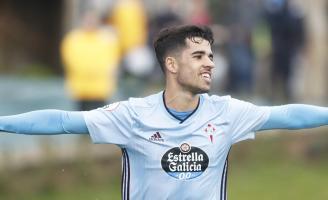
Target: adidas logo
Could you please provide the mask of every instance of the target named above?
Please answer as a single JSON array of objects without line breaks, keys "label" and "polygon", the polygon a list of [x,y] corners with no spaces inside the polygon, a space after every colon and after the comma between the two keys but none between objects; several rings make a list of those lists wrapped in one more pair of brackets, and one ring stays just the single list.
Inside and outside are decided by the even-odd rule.
[{"label": "adidas logo", "polygon": [[160,134],[161,133],[157,132],[156,133],[152,135],[149,139],[151,141],[164,142],[164,140]]}]

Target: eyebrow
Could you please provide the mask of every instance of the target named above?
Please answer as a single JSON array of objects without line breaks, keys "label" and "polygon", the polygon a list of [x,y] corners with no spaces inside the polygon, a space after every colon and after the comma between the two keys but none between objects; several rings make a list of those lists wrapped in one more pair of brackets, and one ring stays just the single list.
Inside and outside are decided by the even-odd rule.
[{"label": "eyebrow", "polygon": [[[206,52],[204,51],[194,51],[196,52],[192,52],[191,55],[202,54],[202,55],[206,55]],[[209,57],[213,58],[213,54],[211,53],[210,52]]]}]

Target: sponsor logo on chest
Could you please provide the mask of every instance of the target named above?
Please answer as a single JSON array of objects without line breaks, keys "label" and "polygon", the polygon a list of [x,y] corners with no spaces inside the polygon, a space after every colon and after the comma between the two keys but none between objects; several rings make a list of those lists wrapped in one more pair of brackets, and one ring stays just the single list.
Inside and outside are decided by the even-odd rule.
[{"label": "sponsor logo on chest", "polygon": [[209,159],[206,153],[201,149],[197,147],[193,147],[187,143],[183,143],[179,147],[175,147],[167,151],[163,156],[161,160],[162,169],[170,176],[180,180],[187,180],[195,178],[201,175],[208,167]]}]

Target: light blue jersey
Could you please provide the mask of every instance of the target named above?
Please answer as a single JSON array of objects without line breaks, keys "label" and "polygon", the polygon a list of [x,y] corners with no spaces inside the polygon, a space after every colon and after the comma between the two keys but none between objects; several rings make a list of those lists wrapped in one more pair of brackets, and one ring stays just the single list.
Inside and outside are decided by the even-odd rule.
[{"label": "light blue jersey", "polygon": [[122,195],[123,199],[141,199],[172,200],[193,199],[226,200],[227,160],[228,154],[232,144],[247,139],[254,138],[254,131],[258,130],[266,122],[270,115],[270,107],[259,107],[247,102],[234,99],[229,96],[220,97],[213,95],[202,94],[200,103],[196,110],[188,117],[182,121],[170,113],[163,100],[163,92],[143,98],[132,98],[127,101],[112,104],[100,109],[84,112],[85,121],[92,139],[94,143],[106,143],[115,144],[122,148],[123,158]]},{"label": "light blue jersey", "polygon": [[111,143],[119,145],[122,149],[123,155],[122,199],[210,199],[221,200],[226,198],[227,163],[226,159],[230,148],[233,143],[254,137],[253,131],[259,130],[282,129],[294,129],[313,128],[328,125],[328,108],[309,105],[296,104],[268,107],[258,107],[246,102],[233,99],[228,96],[224,97],[201,95],[200,102],[195,111],[181,112],[166,108],[163,99],[163,94],[159,93],[142,99],[134,99],[110,105],[104,108],[88,112],[74,112],[55,110],[40,110],[16,115],[0,117],[0,131],[22,134],[37,135],[72,134],[90,133],[94,143]]}]

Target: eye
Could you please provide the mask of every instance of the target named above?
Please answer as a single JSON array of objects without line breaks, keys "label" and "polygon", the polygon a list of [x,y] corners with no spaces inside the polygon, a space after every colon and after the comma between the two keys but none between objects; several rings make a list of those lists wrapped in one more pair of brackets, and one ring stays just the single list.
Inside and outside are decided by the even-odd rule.
[{"label": "eye", "polygon": [[208,56],[211,61],[215,60],[214,59],[214,58],[213,54],[209,54]]},{"label": "eye", "polygon": [[194,58],[198,59],[198,60],[202,58],[202,55],[195,55]]}]

